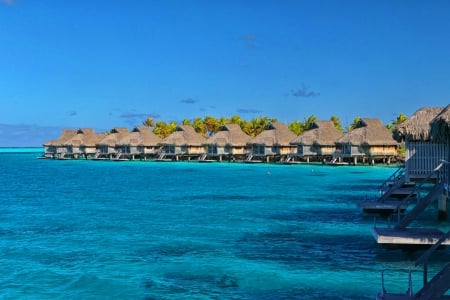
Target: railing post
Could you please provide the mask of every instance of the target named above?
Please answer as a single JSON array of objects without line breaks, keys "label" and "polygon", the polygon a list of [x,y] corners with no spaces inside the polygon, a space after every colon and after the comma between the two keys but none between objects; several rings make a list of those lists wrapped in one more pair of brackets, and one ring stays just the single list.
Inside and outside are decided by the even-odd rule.
[{"label": "railing post", "polygon": [[408,287],[407,295],[410,296],[414,295],[413,294],[412,289],[412,281],[411,270],[409,270],[409,274]]},{"label": "railing post", "polygon": [[385,286],[384,283],[384,270],[382,270],[382,281],[381,279],[382,283],[382,297],[384,297],[384,295],[386,292]]},{"label": "railing post", "polygon": [[423,270],[423,286],[425,287],[428,281],[427,276],[428,278],[428,266],[427,262],[428,264],[428,259],[424,261]]}]

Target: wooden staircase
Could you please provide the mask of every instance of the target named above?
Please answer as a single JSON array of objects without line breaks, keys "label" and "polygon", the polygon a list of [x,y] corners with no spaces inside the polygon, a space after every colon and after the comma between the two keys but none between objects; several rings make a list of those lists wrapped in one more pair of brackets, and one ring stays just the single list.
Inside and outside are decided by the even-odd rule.
[{"label": "wooden staircase", "polygon": [[382,292],[377,295],[377,299],[382,300],[397,300],[418,299],[423,300],[446,299],[450,299],[450,296],[444,294],[450,289],[450,263],[447,264],[428,282],[428,258],[435,250],[439,248],[446,239],[450,237],[450,231],[448,231],[415,262],[415,267],[423,264],[423,287],[417,292],[413,294],[412,287],[411,270],[409,274],[409,280],[407,292],[403,294],[387,293],[384,283],[384,272],[382,272]]},{"label": "wooden staircase", "polygon": [[442,181],[441,183],[437,183],[424,199],[423,199],[418,203],[417,203],[413,209],[398,222],[394,228],[397,230],[402,230],[406,228],[409,224],[435,200],[436,200],[443,191],[444,189],[444,184]]}]

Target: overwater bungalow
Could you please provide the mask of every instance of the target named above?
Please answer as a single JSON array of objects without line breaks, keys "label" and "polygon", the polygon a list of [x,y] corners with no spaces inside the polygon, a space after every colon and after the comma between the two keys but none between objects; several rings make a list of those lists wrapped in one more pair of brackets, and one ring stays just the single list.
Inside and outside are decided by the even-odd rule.
[{"label": "overwater bungalow", "polygon": [[251,140],[250,136],[243,132],[240,126],[236,124],[227,124],[222,126],[218,132],[206,140],[204,145],[207,149],[206,154],[207,156],[220,161],[225,157],[229,159],[233,159],[237,158],[243,159],[245,156],[247,151],[246,148],[247,143]]},{"label": "overwater bungalow", "polygon": [[206,139],[196,132],[194,128],[190,125],[179,125],[173,133],[167,137],[163,139],[159,144],[161,147],[159,156],[158,160],[174,159],[173,160],[185,159],[189,160],[194,157],[199,158],[206,153],[204,145],[206,141]]},{"label": "overwater bungalow", "polygon": [[[449,167],[449,122],[450,118],[449,106],[442,108],[422,108],[415,112],[411,118],[398,126],[394,133],[395,137],[400,140],[404,139],[406,148],[405,175],[406,180],[411,180],[417,182],[416,190],[422,191],[425,195],[419,199],[413,209],[408,212],[393,228],[382,228],[374,227],[372,233],[377,242],[383,244],[392,244],[421,245],[434,243],[444,234],[440,229],[420,228],[407,228],[428,206],[438,200],[438,219],[447,219],[447,211],[448,185],[450,176]],[[426,184],[431,184],[432,188],[420,190]],[[445,239],[445,244],[450,245],[450,239]]]},{"label": "overwater bungalow", "polygon": [[289,143],[296,146],[297,150],[294,156],[305,158],[308,163],[311,159],[322,160],[322,161],[326,160],[331,161],[332,157],[336,150],[336,146],[335,142],[344,134],[342,132],[335,128],[333,121],[314,121],[308,129],[302,134]]},{"label": "overwater bungalow", "polygon": [[356,128],[346,133],[336,141],[336,149],[335,156],[339,158],[346,158],[352,160],[354,164],[357,164],[358,160],[365,162],[368,158],[371,164],[375,164],[375,160],[382,160],[390,164],[392,158],[396,157],[397,153],[398,143],[392,136],[392,132],[385,127],[379,119],[367,118],[362,118],[357,124]]},{"label": "overwater bungalow", "polygon": [[75,135],[70,138],[65,142],[66,150],[66,157],[78,159],[77,158],[83,156],[86,158],[95,156],[97,151],[96,146],[97,142],[98,142],[106,136],[106,133],[101,133],[97,134],[93,129],[89,128],[78,129]]},{"label": "overwater bungalow", "polygon": [[47,158],[57,158],[61,159],[65,158],[66,152],[67,154],[67,149],[66,144],[69,139],[77,134],[77,130],[71,130],[64,129],[62,132],[61,136],[56,139],[57,140],[48,141],[43,144],[44,148],[44,157]]},{"label": "overwater bungalow", "polygon": [[121,139],[130,133],[127,128],[113,128],[103,139],[98,142],[96,146],[97,148],[97,152],[94,159],[103,159],[107,158],[112,159],[120,159],[122,155],[121,149],[116,147],[116,146]]},{"label": "overwater bungalow", "polygon": [[394,131],[394,136],[399,142],[404,141],[406,149],[405,158],[405,165],[406,175],[409,180],[418,181],[428,176],[442,160],[449,160],[448,128],[449,106],[445,107],[427,107],[418,109],[410,118],[398,126]]},{"label": "overwater bungalow", "polygon": [[296,147],[289,143],[298,137],[291,131],[290,131],[286,124],[280,123],[270,123],[264,131],[254,138],[250,140],[247,144],[250,151],[246,159],[249,163],[254,158],[261,159],[265,158],[268,163],[271,159],[287,160],[296,152]]},{"label": "overwater bungalow", "polygon": [[125,159],[129,159],[134,160],[137,156],[141,159],[148,159],[149,157],[153,157],[158,153],[159,149],[159,144],[162,140],[152,132],[149,127],[143,126],[137,126],[130,133],[126,134],[118,141],[116,145],[116,149],[121,153],[121,157]]}]

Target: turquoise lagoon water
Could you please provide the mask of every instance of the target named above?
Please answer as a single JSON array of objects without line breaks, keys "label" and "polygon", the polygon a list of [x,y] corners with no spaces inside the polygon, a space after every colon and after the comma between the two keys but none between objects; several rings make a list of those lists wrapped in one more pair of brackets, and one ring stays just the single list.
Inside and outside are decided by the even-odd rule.
[{"label": "turquoise lagoon water", "polygon": [[[388,292],[404,292],[407,288],[407,272],[421,253],[384,249],[376,244],[369,233],[374,221],[373,216],[362,215],[355,204],[366,197],[376,197],[379,184],[395,171],[393,167],[297,165],[219,163],[203,164],[192,162],[163,163],[153,162],[65,161],[36,159],[41,154],[31,151],[0,152],[0,252],[0,298],[5,299],[47,299],[52,298],[89,299],[373,299],[381,287],[381,270],[388,269],[385,276]],[[430,261],[430,274],[450,260],[449,251],[443,250]],[[413,287],[416,291],[421,285],[421,269],[413,268]],[[426,212],[419,222],[437,223],[434,212]],[[386,226],[388,220],[377,218],[378,226]]]}]

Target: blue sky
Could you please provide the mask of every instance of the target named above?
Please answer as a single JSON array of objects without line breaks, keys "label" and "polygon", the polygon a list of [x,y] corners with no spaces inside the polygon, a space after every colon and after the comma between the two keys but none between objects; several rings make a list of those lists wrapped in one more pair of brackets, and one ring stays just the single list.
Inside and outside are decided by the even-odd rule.
[{"label": "blue sky", "polygon": [[346,127],[356,116],[380,118],[385,125],[402,112],[409,116],[422,106],[444,106],[450,103],[450,1],[381,0],[371,1],[332,0],[324,1],[266,1],[262,0],[192,1],[184,0],[138,1],[98,0],[94,1],[26,0],[0,0],[0,146],[40,146],[44,141],[58,137],[62,128],[92,127],[99,131],[106,131],[116,126],[132,128],[148,116],[158,120],[179,122],[183,119],[210,115],[216,117],[238,115],[245,119],[261,116],[275,117],[287,123],[314,115],[320,119],[327,119],[336,114]]}]

